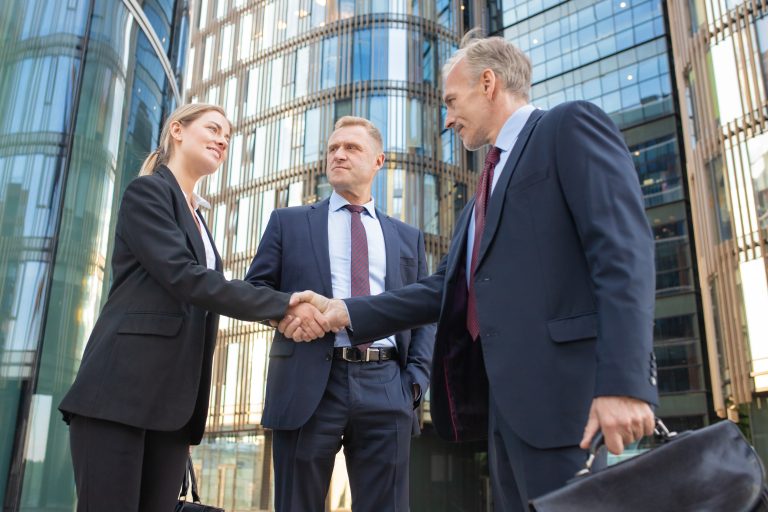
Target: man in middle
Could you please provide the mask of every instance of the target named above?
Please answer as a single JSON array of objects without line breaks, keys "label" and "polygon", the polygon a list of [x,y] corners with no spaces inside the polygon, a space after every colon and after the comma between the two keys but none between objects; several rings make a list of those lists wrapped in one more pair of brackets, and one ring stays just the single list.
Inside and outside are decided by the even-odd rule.
[{"label": "man in middle", "polygon": [[[273,453],[275,476],[275,508],[277,512],[321,512],[324,508],[336,454],[343,445],[352,495],[352,507],[355,512],[405,511],[409,510],[408,471],[411,435],[419,430],[415,411],[428,385],[434,338],[434,325],[399,333],[366,346],[352,346],[345,330],[307,343],[295,343],[276,331],[270,351],[263,425],[273,430]],[[384,214],[375,207],[371,192],[373,179],[385,160],[380,132],[369,120],[348,116],[339,119],[328,142],[326,175],[334,193],[317,204],[274,210],[245,279],[255,285],[288,292],[307,290],[338,298],[376,294],[410,284],[427,275],[423,234],[417,229]]]}]

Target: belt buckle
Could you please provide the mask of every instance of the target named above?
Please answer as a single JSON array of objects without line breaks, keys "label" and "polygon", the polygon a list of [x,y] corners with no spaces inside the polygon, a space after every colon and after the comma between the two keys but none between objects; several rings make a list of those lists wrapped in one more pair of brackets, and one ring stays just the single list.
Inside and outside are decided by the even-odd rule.
[{"label": "belt buckle", "polygon": [[[380,361],[381,357],[380,349],[376,348],[368,347],[363,355],[362,353],[364,363],[365,362],[376,361]],[[376,359],[373,358],[373,354],[377,355]]]},{"label": "belt buckle", "polygon": [[342,359],[349,362],[359,362],[362,360],[360,356],[361,356],[360,351],[355,347],[350,346],[346,346],[342,348]]}]

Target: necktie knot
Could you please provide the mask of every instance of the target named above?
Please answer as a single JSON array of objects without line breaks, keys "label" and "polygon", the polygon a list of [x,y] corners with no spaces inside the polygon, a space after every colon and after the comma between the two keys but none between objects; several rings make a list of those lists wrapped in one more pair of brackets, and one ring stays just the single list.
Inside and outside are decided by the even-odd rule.
[{"label": "necktie knot", "polygon": [[354,213],[361,214],[365,209],[362,205],[358,205],[347,204],[343,207],[352,213]]},{"label": "necktie knot", "polygon": [[485,161],[485,168],[493,168],[499,163],[501,151],[497,146],[492,146],[487,155]]}]

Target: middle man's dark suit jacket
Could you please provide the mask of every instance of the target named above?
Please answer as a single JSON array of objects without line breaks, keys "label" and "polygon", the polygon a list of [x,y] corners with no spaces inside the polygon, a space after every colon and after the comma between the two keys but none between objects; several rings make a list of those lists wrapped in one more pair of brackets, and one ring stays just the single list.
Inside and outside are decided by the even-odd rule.
[{"label": "middle man's dark suit jacket", "polygon": [[[257,286],[265,286],[285,292],[311,290],[329,297],[333,296],[329,256],[328,223],[329,199],[312,205],[278,209],[273,212],[245,280]],[[290,430],[298,429],[306,423],[315,411],[324,393],[330,374],[335,333],[331,333],[311,342],[292,342],[276,331],[270,351],[265,404],[262,420],[263,426],[271,429]],[[417,281],[427,275],[423,234],[417,229],[377,211],[386,247],[386,267],[385,290],[392,290]],[[412,383],[419,384],[423,395],[428,386],[435,331],[433,324],[397,333],[396,340],[404,392],[411,393]],[[414,412],[414,428],[418,429]]]}]

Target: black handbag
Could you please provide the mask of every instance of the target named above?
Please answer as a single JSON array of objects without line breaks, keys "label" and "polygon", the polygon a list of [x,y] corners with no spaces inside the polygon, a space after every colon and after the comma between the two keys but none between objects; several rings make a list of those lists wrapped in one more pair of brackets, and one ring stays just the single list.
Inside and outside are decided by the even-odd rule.
[{"label": "black handbag", "polygon": [[[226,512],[220,508],[202,504],[199,497],[197,486],[197,482],[191,458],[188,458],[187,465],[178,502],[174,512]],[[191,489],[192,501],[187,501],[187,494]]]},{"label": "black handbag", "polygon": [[590,468],[602,441],[602,435],[593,441],[587,465],[566,486],[530,501],[530,510],[541,512],[768,512],[768,492],[764,483],[765,475],[763,465],[754,449],[745,439],[736,425],[727,420],[693,431],[671,434],[658,419],[655,434],[661,441],[660,445],[634,457],[597,471]]}]

